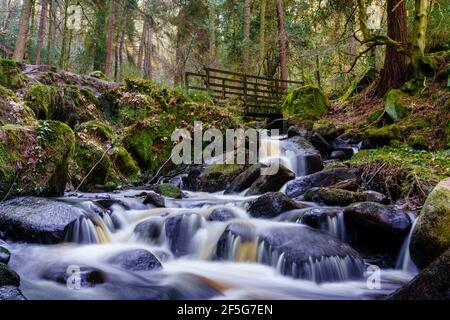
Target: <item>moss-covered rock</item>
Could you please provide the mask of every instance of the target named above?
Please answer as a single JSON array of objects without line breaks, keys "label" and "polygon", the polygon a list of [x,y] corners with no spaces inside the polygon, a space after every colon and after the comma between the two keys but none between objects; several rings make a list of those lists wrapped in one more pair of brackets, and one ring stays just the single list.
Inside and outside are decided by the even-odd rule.
[{"label": "moss-covered rock", "polygon": [[204,172],[199,176],[198,181],[198,190],[208,192],[216,192],[224,190],[230,186],[233,180],[243,172],[245,168],[241,165],[231,164],[217,164],[208,166]]},{"label": "moss-covered rock", "polygon": [[374,147],[382,146],[387,145],[393,140],[402,140],[402,134],[401,130],[399,126],[395,124],[391,125],[378,128],[370,128],[365,131],[364,135],[370,145]]},{"label": "moss-covered rock", "polygon": [[342,130],[337,128],[335,124],[329,121],[325,120],[321,120],[316,122],[315,121],[313,128],[313,132],[318,134],[326,140],[329,141],[333,140],[341,134],[343,133]]},{"label": "moss-covered rock", "polygon": [[103,119],[102,113],[97,107],[98,102],[93,92],[88,89],[82,88],[75,86],[57,86],[41,84],[34,84],[27,92],[24,98],[27,104],[34,112],[39,119],[44,120],[50,119],[60,121],[66,123],[73,128],[80,123],[96,119]]},{"label": "moss-covered rock", "polygon": [[0,263],[0,287],[8,286],[19,287],[20,283],[20,279],[19,275],[15,272],[9,269],[8,269],[6,265],[2,263]]},{"label": "moss-covered rock", "polygon": [[331,188],[312,188],[307,191],[304,195],[305,200],[310,201],[318,202],[326,205],[335,206],[344,206],[349,205],[356,202],[362,202],[367,200],[366,194],[359,192],[354,192],[341,189]]},{"label": "moss-covered rock", "polygon": [[322,116],[327,113],[330,106],[329,100],[319,88],[312,86],[304,86],[290,92],[285,100],[283,104],[283,110],[290,116],[296,116],[303,119],[316,120]]},{"label": "moss-covered rock", "polygon": [[177,187],[171,184],[165,183],[161,184],[159,184],[152,187],[153,190],[161,196],[170,198],[179,199],[183,198],[183,194],[181,190]]},{"label": "moss-covered rock", "polygon": [[0,197],[23,195],[57,196],[63,194],[68,177],[68,162],[72,158],[75,142],[74,133],[67,125],[54,121],[41,121],[29,126],[7,125],[0,127]]},{"label": "moss-covered rock", "polygon": [[401,101],[401,91],[396,89],[391,89],[386,96],[385,101],[385,111],[388,116],[394,121],[397,121],[404,118],[408,115],[408,111],[404,104]]},{"label": "moss-covered rock", "polygon": [[0,85],[12,90],[17,90],[24,86],[27,81],[21,71],[20,66],[17,62],[7,59],[0,59]]},{"label": "moss-covered rock", "polygon": [[411,245],[410,249],[412,258],[419,268],[425,268],[450,247],[450,178],[440,182],[428,197],[422,210],[417,224],[412,236]]},{"label": "moss-covered rock", "polygon": [[384,110],[376,110],[368,116],[367,120],[371,123],[375,122],[381,118],[385,112]]},{"label": "moss-covered rock", "polygon": [[22,103],[20,101],[14,93],[13,91],[6,88],[0,85],[0,125],[10,124],[14,124],[23,125],[32,123],[34,119],[34,115],[33,111]]},{"label": "moss-covered rock", "polygon": [[137,181],[140,174],[140,170],[136,162],[124,147],[120,145],[118,140],[112,128],[106,123],[96,120],[81,124],[78,128],[77,133],[77,141],[75,153],[75,163],[72,169],[73,173],[73,184],[79,187],[82,182],[81,190],[104,189],[108,189],[116,187],[119,183],[131,183]]}]

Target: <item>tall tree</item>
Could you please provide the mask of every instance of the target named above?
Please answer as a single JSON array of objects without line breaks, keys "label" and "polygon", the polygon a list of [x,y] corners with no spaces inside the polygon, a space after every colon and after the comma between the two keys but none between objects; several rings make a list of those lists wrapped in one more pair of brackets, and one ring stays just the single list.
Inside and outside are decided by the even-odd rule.
[{"label": "tall tree", "polygon": [[48,10],[49,14],[48,18],[48,22],[47,43],[47,51],[46,62],[48,65],[51,64],[53,48],[53,43],[55,31],[55,21],[54,23],[55,16],[54,9],[55,11],[54,0],[48,0]]},{"label": "tall tree", "polygon": [[109,1],[109,13],[107,27],[107,37],[106,50],[105,69],[105,73],[107,76],[111,76],[112,55],[113,51],[114,31],[115,24],[116,8],[116,0],[113,0]]},{"label": "tall tree", "polygon": [[245,73],[249,71],[249,58],[250,36],[250,30],[251,8],[251,1],[249,0],[245,0],[244,3],[243,27],[243,32],[244,38],[242,54],[243,54],[242,59],[242,69]]},{"label": "tall tree", "polygon": [[211,65],[215,64],[216,56],[216,7],[215,0],[210,0],[209,3],[209,64]]},{"label": "tall tree", "polygon": [[[286,44],[287,40],[285,28],[285,20],[284,15],[283,0],[276,0],[276,7],[278,26],[279,53],[280,70],[280,74],[281,80],[288,80],[288,76],[287,57],[286,49],[287,45]],[[287,83],[282,83],[283,88],[287,88]]]},{"label": "tall tree", "polygon": [[260,11],[260,19],[259,40],[259,59],[258,63],[260,64],[259,71],[260,74],[263,69],[265,57],[266,51],[265,53],[266,33],[266,18],[267,0],[261,0]]},{"label": "tall tree", "polygon": [[24,0],[23,2],[20,19],[19,29],[19,33],[17,39],[13,56],[13,59],[19,62],[23,62],[24,58],[27,41],[28,37],[30,20],[33,4],[33,0]]},{"label": "tall tree", "polygon": [[430,0],[415,0],[415,14],[414,18],[415,20],[413,32],[412,36],[411,53],[411,60],[413,65],[415,78],[419,85],[423,85],[424,76],[422,66],[422,62],[425,54],[426,42],[426,38],[428,23],[428,13],[430,5]]},{"label": "tall tree", "polygon": [[41,8],[39,25],[38,34],[37,53],[36,60],[36,64],[39,65],[42,63],[42,50],[44,45],[45,35],[48,7],[48,0],[41,0]]},{"label": "tall tree", "polygon": [[[387,45],[383,69],[380,81],[378,85],[377,92],[379,95],[383,95],[391,88],[400,88],[407,79],[407,58],[404,53],[400,53],[397,46]],[[387,36],[406,47],[408,39],[407,22],[407,13],[406,2],[403,0],[387,0]]]}]

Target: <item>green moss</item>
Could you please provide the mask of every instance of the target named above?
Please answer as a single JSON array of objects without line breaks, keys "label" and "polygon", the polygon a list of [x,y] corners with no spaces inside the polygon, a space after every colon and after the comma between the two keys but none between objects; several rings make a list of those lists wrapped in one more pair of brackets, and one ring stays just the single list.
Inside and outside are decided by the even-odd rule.
[{"label": "green moss", "polygon": [[[347,163],[355,168],[359,175],[375,176],[372,180],[372,189],[386,194],[391,194],[391,198],[398,198],[412,196],[418,196],[420,199],[429,194],[438,183],[450,175],[450,151],[448,150],[433,152],[428,152],[414,149],[404,144],[401,148],[384,147],[376,150],[364,150],[358,153]],[[366,172],[371,170],[375,172]]]},{"label": "green moss", "polygon": [[103,117],[97,107],[97,99],[91,90],[77,87],[78,86],[70,86],[60,87],[51,85],[39,84],[34,84],[25,95],[25,100],[27,104],[35,113],[38,118],[42,120],[50,119],[60,121],[69,124],[69,126],[74,127],[79,123],[95,119],[100,119]]},{"label": "green moss", "polygon": [[115,135],[111,127],[107,123],[97,120],[93,120],[84,123],[79,126],[77,131],[82,133],[87,134],[91,137],[102,143],[108,143],[112,144],[116,141]]},{"label": "green moss", "polygon": [[390,90],[386,96],[385,101],[385,111],[388,116],[394,121],[397,121],[404,118],[408,115],[408,111],[404,105],[401,101],[401,94],[400,90],[395,89],[391,90]]},{"label": "green moss", "polygon": [[368,118],[369,123],[371,123],[375,122],[380,119],[380,118],[384,113],[386,111],[382,110],[378,110],[374,112],[369,115]]},{"label": "green moss", "polygon": [[219,176],[223,176],[235,174],[242,171],[242,167],[241,165],[233,164],[214,164],[216,165],[211,165],[207,167],[204,173],[204,174],[207,178],[211,178],[213,179],[218,177]]},{"label": "green moss", "polygon": [[20,69],[20,65],[16,62],[12,60],[6,59],[0,59],[0,85],[1,85],[9,89],[15,90],[19,89],[25,85],[27,81],[25,77],[22,73]]},{"label": "green moss", "polygon": [[31,126],[7,125],[0,127],[0,196],[29,195],[61,195],[64,191],[68,176],[68,165],[73,153],[75,140],[73,131],[69,127],[62,123],[54,121],[38,122]]},{"label": "green moss", "polygon": [[289,93],[283,104],[283,109],[288,115],[292,116],[296,116],[303,119],[316,120],[325,114],[328,110],[330,103],[327,98],[322,92],[319,88],[312,86],[305,86],[292,91]]},{"label": "green moss", "polygon": [[113,151],[112,158],[115,168],[120,172],[122,176],[126,177],[127,180],[132,181],[136,181],[140,174],[140,170],[135,160],[131,156],[127,150],[122,146],[120,146]]},{"label": "green moss", "polygon": [[372,146],[380,146],[387,145],[393,140],[402,140],[402,132],[399,126],[395,124],[387,126],[380,128],[370,128],[365,131],[364,136],[369,142]]},{"label": "green moss", "polygon": [[175,186],[170,184],[160,184],[155,186],[154,190],[159,194],[165,197],[167,197],[176,199],[180,199],[184,196],[181,190]]},{"label": "green moss", "polygon": [[353,203],[366,201],[367,196],[361,192],[354,192],[341,189],[331,188],[312,188],[305,193],[304,197],[306,201],[312,201],[322,203],[326,205],[335,206],[333,205],[344,206],[349,205]]},{"label": "green moss", "polygon": [[411,135],[408,140],[408,145],[417,150],[428,150],[428,146],[429,144],[428,140],[425,136],[418,134],[420,135]]}]

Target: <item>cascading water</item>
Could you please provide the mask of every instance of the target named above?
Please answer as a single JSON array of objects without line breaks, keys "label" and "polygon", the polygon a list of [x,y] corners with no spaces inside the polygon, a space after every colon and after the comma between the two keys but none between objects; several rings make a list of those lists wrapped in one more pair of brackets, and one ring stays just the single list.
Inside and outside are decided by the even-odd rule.
[{"label": "cascading water", "polygon": [[[197,299],[220,298],[243,299],[365,299],[390,293],[411,278],[411,274],[396,270],[382,270],[382,290],[375,292],[367,288],[363,263],[360,258],[342,254],[321,254],[338,238],[345,241],[345,226],[342,214],[327,216],[318,228],[326,232],[315,231],[301,224],[302,220],[286,221],[264,220],[252,218],[245,209],[245,202],[255,198],[242,195],[231,195],[186,192],[187,199],[166,199],[166,208],[154,208],[150,205],[143,205],[142,200],[133,196],[141,192],[131,190],[112,194],[80,194],[77,198],[67,197],[60,200],[70,204],[82,212],[82,218],[72,224],[66,235],[66,243],[48,246],[8,243],[12,254],[11,267],[22,276],[22,290],[28,299]],[[105,276],[105,282],[82,290],[68,290],[66,285],[52,280],[69,266],[82,266],[85,273],[94,270]],[[111,262],[119,254],[135,250],[149,251],[163,264],[161,270],[137,271],[128,270]],[[265,151],[262,161],[279,160],[298,175],[305,173],[300,156],[290,153],[281,137],[265,140]],[[97,200],[104,198],[115,203],[107,210],[96,204]],[[320,247],[312,237],[328,237]],[[236,225],[242,233],[226,232],[231,225]],[[289,243],[298,234],[302,235],[293,246]],[[340,242],[336,242],[336,251],[345,245]],[[278,143],[285,147],[278,152]],[[182,186],[182,178],[177,181]]]},{"label": "cascading water", "polygon": [[413,233],[417,224],[419,218],[414,215],[410,213],[409,216],[413,222],[410,233],[405,240],[401,248],[400,253],[398,257],[396,265],[396,269],[402,270],[404,272],[410,273],[414,274],[418,272],[418,268],[417,267],[412,260],[410,254],[410,245]]}]

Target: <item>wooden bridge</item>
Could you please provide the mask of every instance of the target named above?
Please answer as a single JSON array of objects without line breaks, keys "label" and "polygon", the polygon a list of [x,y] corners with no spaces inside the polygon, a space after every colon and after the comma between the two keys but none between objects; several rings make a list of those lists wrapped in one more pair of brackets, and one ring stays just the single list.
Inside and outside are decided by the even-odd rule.
[{"label": "wooden bridge", "polygon": [[187,90],[196,90],[205,91],[211,94],[216,101],[223,101],[231,97],[237,97],[241,99],[244,105],[243,116],[251,118],[273,118],[281,115],[281,106],[290,85],[302,85],[302,82],[296,81],[275,79],[217,69],[206,67],[202,73],[185,72],[185,85]]}]

